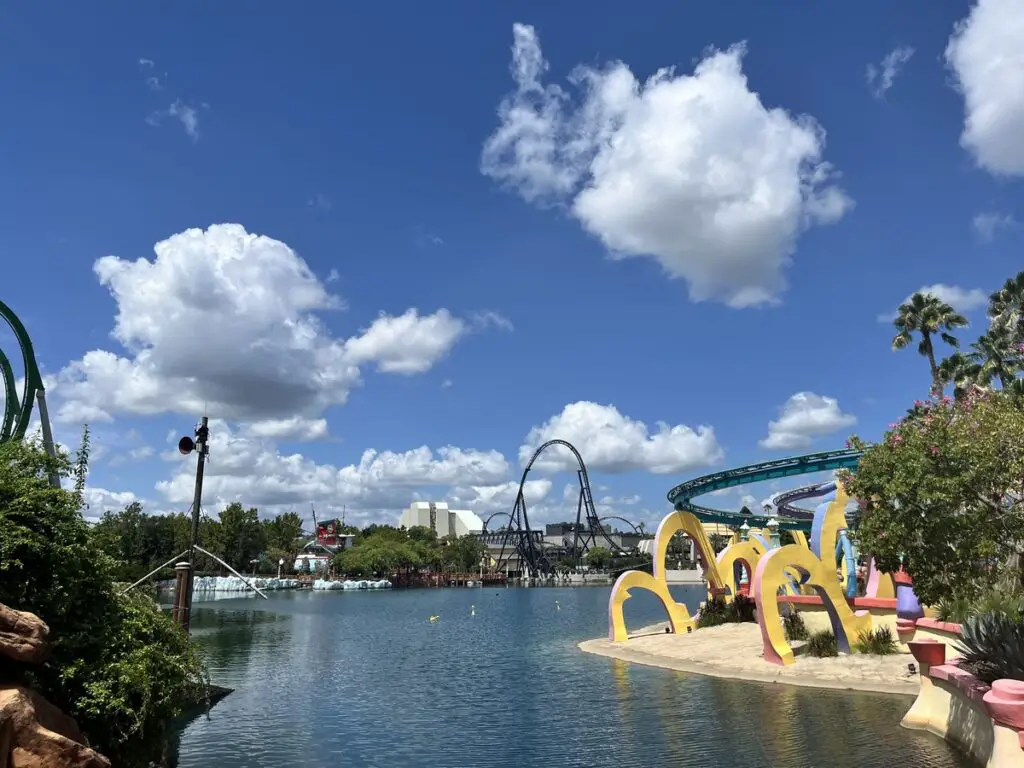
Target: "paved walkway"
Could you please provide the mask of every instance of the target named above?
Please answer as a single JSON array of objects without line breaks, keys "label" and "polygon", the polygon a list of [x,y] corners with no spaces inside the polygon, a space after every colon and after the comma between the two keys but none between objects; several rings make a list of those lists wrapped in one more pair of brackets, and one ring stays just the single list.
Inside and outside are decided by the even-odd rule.
[{"label": "paved walkway", "polygon": [[918,676],[909,676],[906,665],[914,660],[909,654],[878,656],[859,654],[829,658],[798,656],[795,664],[785,667],[764,661],[759,626],[753,622],[705,628],[686,635],[664,634],[666,623],[643,628],[624,643],[613,643],[605,639],[587,640],[578,646],[585,652],[646,665],[717,677],[832,689],[844,689],[896,694],[916,695],[919,689]]}]

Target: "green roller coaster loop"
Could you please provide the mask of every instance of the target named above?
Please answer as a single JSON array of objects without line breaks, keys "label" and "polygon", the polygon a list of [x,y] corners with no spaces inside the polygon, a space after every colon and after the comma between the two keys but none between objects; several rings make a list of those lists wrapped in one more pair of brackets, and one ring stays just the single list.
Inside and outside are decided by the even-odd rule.
[{"label": "green roller coaster loop", "polygon": [[[0,315],[12,330],[20,347],[25,378],[24,388],[19,401],[14,372],[6,354],[0,349],[0,374],[3,378],[5,400],[3,419],[0,423],[0,443],[24,438],[31,419],[33,403],[38,402],[44,447],[52,458],[56,456],[46,405],[44,387],[31,340],[24,325],[10,307],[0,300]],[[53,474],[50,479],[55,486],[59,486],[59,477]]]},{"label": "green roller coaster loop", "polygon": [[[738,527],[745,522],[751,525],[765,525],[769,518],[755,514],[748,516],[740,513],[713,509],[692,503],[693,498],[722,489],[780,478],[845,468],[855,469],[863,452],[856,450],[843,450],[797,456],[774,460],[726,470],[696,478],[678,485],[669,492],[668,499],[675,509],[682,512],[691,512],[704,522],[723,524],[732,527]],[[779,528],[785,530],[805,530],[810,528],[810,520],[796,520],[778,516]]]}]

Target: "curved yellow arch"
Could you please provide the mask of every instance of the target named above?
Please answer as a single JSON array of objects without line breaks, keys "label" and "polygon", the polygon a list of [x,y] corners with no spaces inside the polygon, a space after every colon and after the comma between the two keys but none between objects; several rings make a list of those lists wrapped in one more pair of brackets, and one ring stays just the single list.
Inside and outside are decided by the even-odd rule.
[{"label": "curved yellow arch", "polygon": [[669,590],[666,578],[668,545],[677,532],[682,531],[691,537],[702,556],[705,564],[705,577],[710,587],[723,591],[725,587],[714,557],[713,549],[701,523],[692,513],[673,511],[662,520],[656,533],[651,575],[637,570],[624,572],[614,584],[609,597],[609,640],[622,642],[628,638],[623,612],[623,604],[630,596],[630,589],[645,589],[656,595],[661,601],[667,613],[674,632],[679,633],[686,629],[692,630],[696,626],[685,605],[675,601]]},{"label": "curved yellow arch", "polygon": [[720,552],[716,559],[717,570],[725,586],[729,591],[724,597],[728,603],[738,594],[739,588],[735,575],[735,563],[742,560],[747,566],[749,579],[751,584],[759,561],[764,553],[763,547],[756,541],[749,540],[731,544]]},{"label": "curved yellow arch", "polygon": [[770,551],[761,558],[753,582],[753,590],[764,647],[764,659],[777,664],[788,665],[794,662],[794,652],[785,637],[778,602],[778,591],[788,580],[787,571],[800,573],[801,584],[815,588],[830,616],[833,632],[840,650],[847,653],[851,652],[850,639],[872,630],[872,619],[867,611],[853,612],[839,586],[831,555],[820,561],[811,551],[794,544]]},{"label": "curved yellow arch", "polygon": [[692,631],[695,627],[695,623],[686,606],[676,602],[670,593],[666,581],[640,571],[627,571],[620,576],[613,587],[609,600],[609,639],[614,642],[620,642],[628,639],[628,631],[626,627],[623,612],[623,604],[630,596],[630,590],[636,588],[648,590],[659,598],[668,615],[672,630],[676,634],[686,631]]}]

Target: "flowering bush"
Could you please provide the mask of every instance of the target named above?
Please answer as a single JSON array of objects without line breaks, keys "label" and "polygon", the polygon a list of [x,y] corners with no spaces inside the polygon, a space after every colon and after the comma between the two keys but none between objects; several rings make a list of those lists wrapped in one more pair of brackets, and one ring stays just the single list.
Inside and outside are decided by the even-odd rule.
[{"label": "flowering bush", "polygon": [[902,560],[914,579],[915,591],[922,602],[936,604],[942,596],[972,599],[1001,583],[1008,574],[1015,584],[1020,580],[1016,562],[1024,543],[1024,403],[1006,394],[977,389],[956,402],[949,398],[917,402],[900,423],[893,424],[880,443],[867,447],[856,436],[850,446],[865,450],[856,474],[842,473],[840,478],[850,495],[862,501],[862,517],[858,532],[864,550],[873,554],[882,569],[896,570]]}]

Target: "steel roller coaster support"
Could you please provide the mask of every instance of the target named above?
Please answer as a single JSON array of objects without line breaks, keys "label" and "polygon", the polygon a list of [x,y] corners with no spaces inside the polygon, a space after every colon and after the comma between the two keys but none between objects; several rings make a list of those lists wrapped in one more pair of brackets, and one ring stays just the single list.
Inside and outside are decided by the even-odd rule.
[{"label": "steel roller coaster support", "polygon": [[506,567],[513,553],[517,555],[521,570],[529,576],[550,573],[554,567],[543,545],[543,538],[540,531],[534,532],[530,526],[524,492],[524,487],[533,465],[544,451],[555,446],[564,447],[572,453],[578,465],[577,473],[580,487],[578,499],[576,522],[570,556],[577,560],[587,551],[600,542],[616,553],[622,552],[622,548],[613,541],[604,530],[594,504],[586,466],[578,450],[570,443],[564,440],[556,439],[544,443],[535,451],[523,472],[514,507],[502,540],[501,550],[497,560],[497,570]]}]

